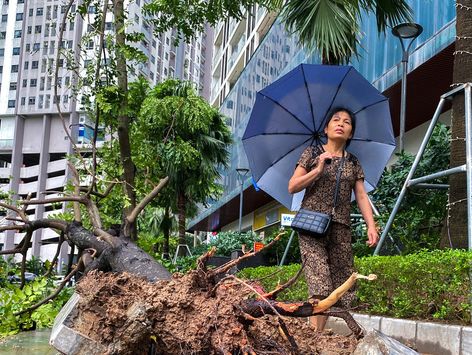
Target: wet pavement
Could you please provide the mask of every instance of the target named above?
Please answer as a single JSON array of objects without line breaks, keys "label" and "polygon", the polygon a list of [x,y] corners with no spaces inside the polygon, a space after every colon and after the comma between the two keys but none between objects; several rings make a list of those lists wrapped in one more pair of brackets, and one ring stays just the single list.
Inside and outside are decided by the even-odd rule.
[{"label": "wet pavement", "polygon": [[0,340],[0,355],[24,355],[28,354],[35,355],[54,355],[59,353],[49,345],[49,338],[51,330],[49,329],[45,329],[43,330],[22,332],[13,336]]}]

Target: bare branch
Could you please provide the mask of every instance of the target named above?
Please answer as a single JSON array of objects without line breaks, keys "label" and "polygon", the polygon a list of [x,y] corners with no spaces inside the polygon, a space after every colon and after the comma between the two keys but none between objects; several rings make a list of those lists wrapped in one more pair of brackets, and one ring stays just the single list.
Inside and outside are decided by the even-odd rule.
[{"label": "bare branch", "polygon": [[22,201],[19,203],[26,205],[36,205],[52,203],[65,202],[74,202],[74,201],[86,204],[86,200],[82,197],[72,196],[63,196],[65,197],[61,197],[46,199],[40,200]]},{"label": "bare branch", "polygon": [[[99,43],[97,57],[98,59],[96,65],[95,78],[97,79],[95,83],[95,90],[97,93],[101,83],[100,76],[101,58],[101,54],[104,48],[104,36],[105,30],[106,16],[108,8],[108,0],[105,0],[103,4],[102,17],[100,23],[99,39]],[[92,152],[92,181],[88,190],[85,196],[89,197],[92,191],[95,184],[96,174],[97,161],[96,152],[96,143],[98,135],[99,122],[100,116],[100,109],[97,99],[95,103],[96,110],[96,114],[94,131],[92,145],[93,145]]]},{"label": "bare branch", "polygon": [[[74,196],[79,197],[80,197],[80,182],[79,175],[76,168],[75,167],[69,160],[67,163],[71,172],[72,172],[74,188]],[[74,219],[75,221],[80,223],[81,222],[81,218],[80,207],[78,202],[74,202],[73,205],[74,215]]]},{"label": "bare branch", "polygon": [[[61,232],[58,243],[55,255],[54,256],[48,269],[44,275],[46,277],[50,275],[51,275],[53,269],[57,262],[60,252],[62,245],[64,241],[64,232]],[[70,254],[73,255],[73,253]]]},{"label": "bare branch", "polygon": [[128,223],[134,223],[140,212],[144,209],[146,205],[150,203],[158,194],[167,183],[169,179],[168,175],[166,177],[160,180],[158,185],[146,196],[142,199],[140,203],[137,205],[126,219]]},{"label": "bare branch", "polygon": [[29,227],[26,225],[9,225],[5,226],[0,226],[0,232],[9,231],[7,230],[12,230],[23,231],[27,229]]},{"label": "bare branch", "polygon": [[72,272],[69,273],[64,279],[55,291],[54,293],[32,306],[26,309],[19,312],[14,313],[14,316],[16,316],[34,311],[36,309],[45,304],[56,297],[64,287],[67,283],[75,274],[78,270],[79,266],[83,264],[82,263],[80,259],[79,262]]},{"label": "bare branch", "polygon": [[16,247],[15,249],[5,250],[0,250],[0,255],[5,255],[21,253],[21,248]]},{"label": "bare branch", "polygon": [[[97,191],[91,191],[90,194],[91,195],[98,197],[102,199],[107,197],[112,190],[114,186],[118,184],[120,182],[114,181],[112,181],[108,186],[104,193],[101,193]],[[89,187],[87,187],[81,186],[80,189],[81,192],[85,192],[89,191]]]},{"label": "bare branch", "polygon": [[236,259],[234,259],[217,268],[213,270],[212,269],[212,274],[216,276],[216,275],[220,274],[225,273],[233,267],[237,265],[242,261],[257,254],[263,250],[269,248],[273,245],[278,242],[278,240],[287,232],[283,231],[277,235],[270,243],[266,245],[261,249],[257,251],[255,251],[249,252]]},{"label": "bare branch", "polygon": [[26,266],[26,262],[27,252],[29,248],[29,244],[31,240],[33,232],[32,230],[27,230],[26,234],[23,239],[21,245],[22,262],[21,263],[21,275],[20,273],[21,280],[20,289],[23,289],[24,286],[26,281],[25,278]]},{"label": "bare branch", "polygon": [[292,286],[298,279],[302,273],[304,267],[303,263],[301,267],[299,270],[296,274],[295,276],[288,280],[285,284],[279,285],[272,291],[268,293],[264,294],[264,297],[268,299],[275,299],[279,293],[288,288]]},{"label": "bare branch", "polygon": [[94,228],[94,234],[97,235],[98,239],[106,242],[113,247],[115,247],[119,245],[120,244],[120,240],[103,230],[99,228]]},{"label": "bare branch", "polygon": [[18,216],[23,220],[21,221],[27,222],[28,220],[27,215],[26,217],[25,211],[21,210],[18,208],[14,206],[0,202],[0,207],[2,207],[12,211],[18,214]]}]

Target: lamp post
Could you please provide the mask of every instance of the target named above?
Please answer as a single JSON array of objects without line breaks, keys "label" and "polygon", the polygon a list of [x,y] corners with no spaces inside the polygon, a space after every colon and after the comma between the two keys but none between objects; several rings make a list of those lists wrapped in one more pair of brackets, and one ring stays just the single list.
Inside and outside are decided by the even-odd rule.
[{"label": "lamp post", "polygon": [[242,218],[243,198],[243,194],[244,182],[247,175],[249,171],[249,169],[245,168],[236,168],[236,172],[238,173],[238,178],[240,182],[240,197],[239,218],[239,224],[238,231],[239,235],[241,233],[242,223]]},{"label": "lamp post", "polygon": [[[402,50],[402,75],[401,98],[400,123],[399,146],[400,153],[404,148],[405,119],[406,113],[406,89],[409,53],[410,48],[415,39],[422,33],[423,29],[421,25],[414,23],[403,23],[396,26],[392,29],[392,33],[394,36],[399,38],[401,44]],[[410,40],[406,46],[404,40]]]}]

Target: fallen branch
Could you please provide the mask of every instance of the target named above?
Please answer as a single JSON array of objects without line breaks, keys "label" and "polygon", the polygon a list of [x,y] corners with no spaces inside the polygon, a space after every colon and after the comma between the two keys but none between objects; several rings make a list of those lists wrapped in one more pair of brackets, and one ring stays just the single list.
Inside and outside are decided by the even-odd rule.
[{"label": "fallen branch", "polygon": [[262,250],[267,249],[273,246],[286,232],[284,231],[280,233],[270,242],[270,243],[266,245],[261,249],[256,251],[252,251],[247,253],[236,259],[234,259],[228,262],[221,266],[216,268],[211,272],[213,276],[215,276],[219,274],[223,274],[230,270],[233,267],[237,265],[242,261],[255,255],[261,252]]},{"label": "fallen branch", "polygon": [[264,297],[268,299],[275,299],[279,293],[288,288],[292,286],[298,279],[302,273],[304,267],[303,263],[301,267],[295,276],[288,280],[285,284],[281,285],[277,285],[277,287],[272,291],[268,293],[264,294]]},{"label": "fallen branch", "polygon": [[153,200],[167,183],[169,179],[170,178],[166,176],[166,177],[160,180],[158,184],[148,195],[144,197],[141,201],[131,212],[126,218],[127,223],[129,224],[134,223],[139,214],[146,206],[148,204]]}]

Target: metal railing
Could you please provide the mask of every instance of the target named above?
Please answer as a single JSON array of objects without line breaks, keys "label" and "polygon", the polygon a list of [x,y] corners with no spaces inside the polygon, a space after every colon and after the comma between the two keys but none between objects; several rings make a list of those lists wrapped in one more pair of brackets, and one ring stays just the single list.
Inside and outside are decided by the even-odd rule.
[{"label": "metal railing", "polygon": [[[392,211],[375,250],[373,255],[378,255],[385,239],[392,225],[399,208],[408,188],[413,186],[427,188],[444,188],[445,184],[425,184],[426,181],[430,181],[440,177],[448,176],[453,174],[466,172],[467,188],[466,192],[467,198],[467,216],[468,226],[467,230],[468,238],[468,249],[472,251],[472,122],[471,91],[472,83],[465,83],[452,90],[447,93],[442,95],[427,131],[424,137],[417,154]],[[446,100],[451,100],[454,96],[463,91],[465,92],[465,124],[466,156],[466,164],[449,169],[425,176],[413,179],[414,174],[424,153],[426,147],[432,135],[434,127],[436,125]]]}]

